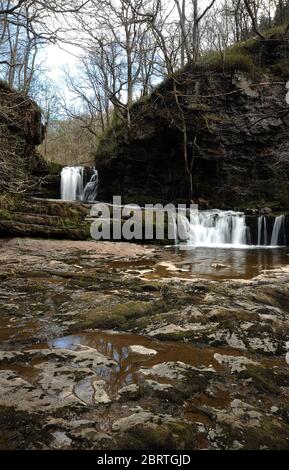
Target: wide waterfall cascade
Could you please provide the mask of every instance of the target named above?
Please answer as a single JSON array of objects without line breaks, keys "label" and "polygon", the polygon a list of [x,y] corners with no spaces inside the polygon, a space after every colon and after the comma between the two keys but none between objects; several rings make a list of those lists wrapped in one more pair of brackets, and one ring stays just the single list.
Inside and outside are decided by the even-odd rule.
[{"label": "wide waterfall cascade", "polygon": [[271,246],[287,245],[286,244],[286,235],[285,220],[285,216],[283,215],[279,215],[281,216],[276,217],[273,228],[271,240]]},{"label": "wide waterfall cascade", "polygon": [[177,218],[178,224],[178,237],[180,241],[186,241],[186,244],[190,246],[222,246],[226,245],[243,246],[250,243],[250,236],[249,231],[246,225],[245,214],[231,211],[210,210],[208,211],[190,212],[190,220],[185,216],[179,214]]},{"label": "wide waterfall cascade", "polygon": [[61,174],[61,199],[69,201],[80,200],[82,199],[83,191],[83,167],[78,166],[76,167],[63,167]]},{"label": "wide waterfall cascade", "polygon": [[72,201],[80,200],[85,201],[92,202],[96,200],[99,183],[99,179],[97,170],[93,169],[93,173],[91,179],[85,186],[84,182],[86,173],[85,168],[81,166],[69,167],[67,166],[62,169],[61,176],[61,200]]},{"label": "wide waterfall cascade", "polygon": [[277,247],[286,245],[286,234],[285,215],[281,215],[275,218],[274,222],[264,215],[260,216],[256,221],[256,234],[251,236],[250,228],[246,224],[246,217],[244,213],[231,211],[211,210],[206,211],[192,211],[186,216],[180,213],[177,216],[177,225],[176,244],[195,247],[216,247],[225,248],[232,247],[237,248],[254,247]]}]

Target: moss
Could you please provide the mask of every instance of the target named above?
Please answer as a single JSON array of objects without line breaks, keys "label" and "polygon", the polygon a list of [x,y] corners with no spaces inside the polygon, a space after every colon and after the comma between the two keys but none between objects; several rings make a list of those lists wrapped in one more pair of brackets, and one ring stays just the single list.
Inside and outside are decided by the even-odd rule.
[{"label": "moss", "polygon": [[246,369],[239,375],[244,378],[251,378],[253,387],[260,393],[269,393],[275,395],[280,395],[281,392],[280,387],[287,387],[289,384],[289,375],[287,371],[278,369],[270,369],[262,366],[249,364]]},{"label": "moss", "polygon": [[252,312],[248,312],[244,310],[236,310],[224,308],[221,308],[217,309],[211,314],[210,319],[214,321],[218,321],[221,325],[222,328],[226,328],[226,327],[230,328],[233,324],[237,322],[250,321],[253,319],[256,319],[257,315]]},{"label": "moss", "polygon": [[266,304],[271,306],[278,307],[286,311],[287,311],[289,300],[289,293],[287,289],[282,287],[276,288],[267,287],[267,288],[262,287],[253,294],[250,295],[254,300],[263,304]]},{"label": "moss", "polygon": [[118,439],[118,447],[125,450],[129,449],[148,450],[164,450],[171,449],[176,450],[195,449],[196,435],[196,427],[192,424],[175,422],[156,426],[151,425],[137,426],[130,431],[125,433]]},{"label": "moss", "polygon": [[285,450],[289,449],[289,444],[288,439],[289,431],[288,427],[276,419],[268,418],[264,418],[260,423],[260,425],[257,430],[254,428],[246,427],[246,438],[245,449],[249,449],[254,450],[261,448],[267,448],[271,450]]},{"label": "moss", "polygon": [[49,173],[51,174],[55,174],[59,175],[63,167],[64,166],[56,162],[47,162],[48,168]]},{"label": "moss", "polygon": [[[271,67],[272,74],[273,73],[285,79],[287,79],[289,75],[289,60],[287,59],[285,59],[275,64]],[[288,194],[286,194],[286,202],[288,202]]]},{"label": "moss", "polygon": [[20,199],[19,198],[17,195],[12,195],[8,193],[6,193],[0,195],[0,208],[3,209],[8,210],[6,211],[14,210],[18,207]]},{"label": "moss", "polygon": [[[284,35],[287,25],[287,23],[284,23],[284,24],[276,26],[274,26],[271,28],[262,31],[262,33],[265,38],[269,38],[273,36],[276,38],[283,39],[284,37]],[[285,37],[288,37],[288,33],[287,35]]]},{"label": "moss", "polygon": [[145,319],[160,310],[163,306],[161,303],[152,301],[130,301],[128,302],[120,303],[113,306],[108,305],[96,308],[87,312],[81,316],[80,322],[78,322],[79,326],[83,328],[122,328],[127,329],[135,327],[136,321],[139,318],[143,317]]},{"label": "moss", "polygon": [[12,214],[10,211],[4,209],[0,209],[0,220],[11,220],[13,219]]}]

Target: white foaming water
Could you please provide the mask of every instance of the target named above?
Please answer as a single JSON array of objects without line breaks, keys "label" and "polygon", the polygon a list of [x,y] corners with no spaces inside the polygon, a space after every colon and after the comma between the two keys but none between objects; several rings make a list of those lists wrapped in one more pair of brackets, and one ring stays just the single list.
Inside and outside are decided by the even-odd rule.
[{"label": "white foaming water", "polygon": [[211,210],[207,211],[190,211],[190,219],[184,215],[179,213],[177,217],[177,228],[176,243],[184,247],[208,247],[231,248],[239,248],[278,247],[286,245],[286,237],[285,216],[283,215],[276,217],[273,226],[271,240],[268,231],[267,220],[266,216],[259,216],[257,223],[257,245],[251,245],[251,239],[250,228],[246,226],[246,218],[243,213],[231,211]]},{"label": "white foaming water", "polygon": [[85,201],[92,202],[96,200],[98,190],[99,180],[98,171],[94,169],[93,174],[90,180],[85,187],[83,193],[83,200]]},{"label": "white foaming water", "polygon": [[61,174],[61,199],[69,201],[81,200],[83,193],[83,167],[63,167]]},{"label": "white foaming water", "polygon": [[[280,243],[285,245],[286,243],[285,222],[285,216],[283,215],[279,215],[281,216],[276,217],[274,224],[273,229],[271,240],[271,246],[278,246]],[[282,240],[279,239],[282,238]]]},{"label": "white foaming water", "polygon": [[178,238],[181,242],[186,241],[187,246],[230,247],[242,247],[247,246],[250,242],[250,237],[248,229],[246,226],[245,214],[232,211],[209,210],[209,211],[190,212],[190,220],[183,215],[178,214]]},{"label": "white foaming water", "polygon": [[259,246],[263,245],[266,246],[268,245],[267,228],[267,220],[265,215],[258,217],[258,244]]},{"label": "white foaming water", "polygon": [[84,188],[84,167],[80,166],[75,167],[63,167],[61,174],[61,200],[72,201],[81,200],[91,202],[95,201],[96,199],[99,181],[98,174],[97,170],[93,169],[93,173],[91,178]]}]

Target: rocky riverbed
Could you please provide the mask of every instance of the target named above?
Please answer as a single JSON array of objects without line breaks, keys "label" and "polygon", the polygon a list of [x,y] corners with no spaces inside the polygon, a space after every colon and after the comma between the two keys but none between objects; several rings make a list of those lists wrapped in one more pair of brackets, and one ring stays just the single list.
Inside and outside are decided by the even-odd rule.
[{"label": "rocky riverbed", "polygon": [[[189,274],[175,254],[163,249],[120,243],[11,239],[0,242],[0,336],[1,340],[0,363],[0,448],[9,449],[289,449],[289,339],[289,264],[283,263],[247,279],[205,278]],[[223,269],[216,262],[215,269]]]}]

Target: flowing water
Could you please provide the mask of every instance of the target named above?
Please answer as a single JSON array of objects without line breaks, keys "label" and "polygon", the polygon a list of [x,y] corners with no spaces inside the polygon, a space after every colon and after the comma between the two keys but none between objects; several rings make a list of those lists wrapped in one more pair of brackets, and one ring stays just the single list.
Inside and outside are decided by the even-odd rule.
[{"label": "flowing water", "polygon": [[62,169],[61,176],[61,199],[69,201],[81,200],[83,192],[83,167],[66,167]]},{"label": "flowing water", "polygon": [[260,216],[258,219],[258,246],[265,245],[263,246],[267,246],[268,245],[267,226],[267,220],[265,216]]},{"label": "flowing water", "polygon": [[92,202],[96,200],[99,182],[98,172],[94,168],[92,171],[93,173],[90,180],[85,185],[85,174],[84,167],[80,166],[75,167],[63,167],[61,174],[61,200],[72,201],[81,200],[83,201]]},{"label": "flowing water", "polygon": [[94,169],[93,174],[90,180],[85,187],[83,193],[82,199],[85,201],[92,202],[96,200],[98,189],[99,184],[99,180],[98,171]]},{"label": "flowing water", "polygon": [[231,211],[210,210],[212,211],[198,211],[197,213],[193,212],[190,213],[190,220],[183,216],[179,216],[178,219],[179,233],[181,234],[181,238],[185,239],[189,246],[213,246],[232,245],[241,246],[249,244],[249,233],[247,229],[244,214]]},{"label": "flowing water", "polygon": [[284,215],[279,215],[281,216],[276,217],[273,229],[271,240],[271,246],[277,246],[281,244],[286,244],[286,236],[285,227],[284,223],[285,217]]},{"label": "flowing water", "polygon": [[[189,218],[179,213],[177,217],[178,231],[176,241],[183,248],[205,247],[220,248],[245,248],[252,247],[252,235],[249,227],[246,223],[246,217],[244,213],[231,211],[211,210],[206,211],[191,211]],[[275,218],[272,231],[271,240],[268,231],[267,216],[260,216],[257,221],[257,246],[266,246],[277,247],[286,245],[286,239],[285,216],[282,215]]]}]

